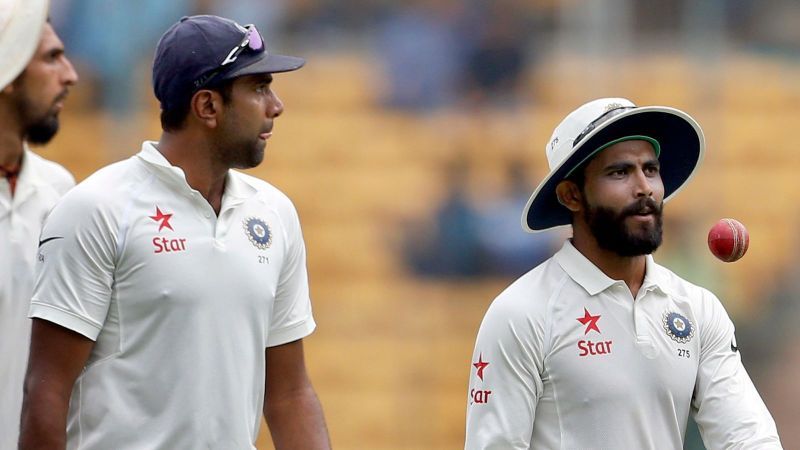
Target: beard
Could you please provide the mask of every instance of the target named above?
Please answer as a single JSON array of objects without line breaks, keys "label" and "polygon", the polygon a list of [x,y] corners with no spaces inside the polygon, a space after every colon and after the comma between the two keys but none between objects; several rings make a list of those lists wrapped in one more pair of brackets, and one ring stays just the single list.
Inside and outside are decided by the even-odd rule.
[{"label": "beard", "polygon": [[[57,133],[59,129],[59,123],[58,112],[51,107],[44,113],[36,113],[36,107],[27,96],[21,96],[17,103],[17,108],[18,116],[22,119],[24,126],[23,128],[25,140],[31,144],[40,145],[48,143]],[[66,95],[66,90],[56,98],[54,102],[62,100]]]},{"label": "beard", "polygon": [[[584,219],[589,226],[591,232],[600,247],[623,257],[639,256],[653,253],[661,244],[663,231],[663,202],[659,205],[651,198],[645,198],[630,205],[618,212],[610,208],[601,206],[593,207],[589,205],[583,196]],[[628,217],[636,215],[643,211],[647,211],[652,213],[655,219],[654,224],[639,224],[630,229],[625,222]]]},{"label": "beard", "polygon": [[30,144],[42,145],[48,143],[57,133],[59,129],[59,120],[57,115],[53,114],[42,119],[27,126],[25,130],[25,138]]}]

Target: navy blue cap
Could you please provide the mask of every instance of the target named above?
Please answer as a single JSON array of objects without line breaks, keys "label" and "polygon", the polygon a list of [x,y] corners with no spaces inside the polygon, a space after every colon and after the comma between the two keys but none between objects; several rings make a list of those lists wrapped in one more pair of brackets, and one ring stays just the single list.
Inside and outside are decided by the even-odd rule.
[{"label": "navy blue cap", "polygon": [[211,87],[222,81],[246,75],[294,71],[305,65],[305,60],[297,57],[273,54],[268,52],[257,30],[251,25],[244,27],[229,19],[211,15],[198,15],[182,18],[164,33],[157,44],[153,67],[152,80],[155,96],[160,101],[162,109],[169,109],[189,100],[194,93],[203,87]]}]

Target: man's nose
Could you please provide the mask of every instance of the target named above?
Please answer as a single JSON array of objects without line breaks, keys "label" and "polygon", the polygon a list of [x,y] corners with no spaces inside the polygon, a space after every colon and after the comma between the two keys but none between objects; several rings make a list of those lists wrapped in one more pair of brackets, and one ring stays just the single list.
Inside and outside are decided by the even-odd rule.
[{"label": "man's nose", "polygon": [[640,169],[636,171],[635,178],[635,186],[636,190],[635,193],[637,197],[652,197],[654,192],[651,180],[645,173],[644,170]]},{"label": "man's nose", "polygon": [[62,82],[67,85],[71,86],[77,84],[79,77],[72,64],[70,60],[66,56],[62,56],[63,62],[62,60],[63,67]]},{"label": "man's nose", "polygon": [[273,92],[271,97],[272,99],[267,108],[267,116],[270,118],[275,118],[281,115],[284,110],[284,106],[282,102],[278,96]]}]

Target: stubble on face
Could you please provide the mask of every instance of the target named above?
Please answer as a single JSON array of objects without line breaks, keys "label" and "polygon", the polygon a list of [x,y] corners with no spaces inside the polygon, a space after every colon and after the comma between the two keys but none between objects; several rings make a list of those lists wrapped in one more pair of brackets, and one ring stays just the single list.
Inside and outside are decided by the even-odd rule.
[{"label": "stubble on face", "polygon": [[[582,197],[584,219],[588,225],[591,232],[600,247],[623,257],[639,256],[653,253],[662,244],[663,226],[663,201],[659,205],[653,198],[647,197],[633,203],[618,211],[602,206],[592,206]],[[630,227],[625,219],[644,212],[652,213],[654,220],[652,224],[641,224]]]},{"label": "stubble on face", "polygon": [[259,139],[250,139],[240,134],[228,135],[219,140],[216,147],[217,151],[217,160],[223,165],[229,168],[238,169],[248,169],[257,167],[263,161],[265,153],[265,143]]},{"label": "stubble on face", "polygon": [[216,145],[216,156],[219,162],[226,167],[238,169],[247,169],[256,167],[262,163],[265,153],[266,142],[250,131],[242,129],[238,116],[234,110],[231,103],[229,103],[229,114],[225,115],[220,128]]}]

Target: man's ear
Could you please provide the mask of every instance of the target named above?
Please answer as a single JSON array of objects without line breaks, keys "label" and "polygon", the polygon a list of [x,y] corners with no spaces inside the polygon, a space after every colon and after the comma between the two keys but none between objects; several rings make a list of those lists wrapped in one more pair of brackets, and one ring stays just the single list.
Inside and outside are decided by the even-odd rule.
[{"label": "man's ear", "polygon": [[190,109],[193,116],[209,128],[215,128],[218,124],[223,102],[221,97],[217,92],[209,90],[203,89],[193,95],[191,100]]},{"label": "man's ear", "polygon": [[1,93],[7,95],[8,95],[12,94],[15,90],[15,88],[22,76],[22,74],[19,74],[16,79],[8,83],[0,92]]},{"label": "man's ear", "polygon": [[6,85],[0,92],[1,93],[7,95],[12,94],[22,86],[25,76],[28,71],[27,66],[17,77]]},{"label": "man's ear", "polygon": [[570,180],[563,180],[556,186],[556,194],[559,202],[568,209],[573,212],[577,212],[581,210],[582,206],[582,198],[583,194],[576,183]]}]

